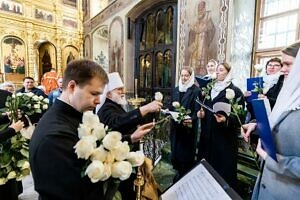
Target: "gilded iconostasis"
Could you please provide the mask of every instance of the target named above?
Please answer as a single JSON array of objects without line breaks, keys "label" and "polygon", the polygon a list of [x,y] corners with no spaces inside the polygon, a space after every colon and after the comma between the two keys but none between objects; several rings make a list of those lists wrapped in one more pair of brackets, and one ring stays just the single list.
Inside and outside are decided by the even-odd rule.
[{"label": "gilded iconostasis", "polygon": [[7,0],[0,0],[0,36],[1,46],[0,51],[1,77],[2,81],[12,81],[20,86],[24,77],[29,76],[33,77],[37,83],[39,82],[43,74],[53,68],[54,68],[61,74],[69,61],[83,56],[83,48],[82,7],[81,1],[71,0],[52,1],[40,0],[35,1]]}]

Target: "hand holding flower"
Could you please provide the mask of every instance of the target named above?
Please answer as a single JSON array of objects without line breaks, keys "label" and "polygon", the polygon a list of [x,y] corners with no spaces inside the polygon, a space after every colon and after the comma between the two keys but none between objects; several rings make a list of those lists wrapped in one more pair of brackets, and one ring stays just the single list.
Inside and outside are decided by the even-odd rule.
[{"label": "hand holding flower", "polygon": [[145,135],[154,127],[155,123],[151,122],[152,123],[148,123],[138,127],[136,131],[132,134],[131,135],[131,141],[134,142],[132,143],[137,142],[143,138],[144,136]]},{"label": "hand holding flower", "polygon": [[14,129],[16,131],[14,132],[19,132],[24,126],[24,122],[23,122],[20,120],[16,121],[18,122],[13,122],[9,127]]}]

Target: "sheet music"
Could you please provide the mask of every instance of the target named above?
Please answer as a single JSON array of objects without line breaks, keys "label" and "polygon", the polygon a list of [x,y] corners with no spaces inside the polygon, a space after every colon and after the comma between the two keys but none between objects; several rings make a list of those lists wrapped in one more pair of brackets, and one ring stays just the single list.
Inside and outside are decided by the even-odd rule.
[{"label": "sheet music", "polygon": [[161,197],[162,200],[217,200],[215,199],[222,200],[229,200],[231,199],[228,195],[223,189],[220,185],[207,170],[202,164],[200,164],[181,179],[174,185],[165,192]]}]

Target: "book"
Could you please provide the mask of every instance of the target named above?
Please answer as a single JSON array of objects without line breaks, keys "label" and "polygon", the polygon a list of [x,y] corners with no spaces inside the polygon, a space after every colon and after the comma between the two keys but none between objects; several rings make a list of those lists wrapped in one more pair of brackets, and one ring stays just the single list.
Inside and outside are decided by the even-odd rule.
[{"label": "book", "polygon": [[209,78],[198,77],[196,76],[195,78],[198,83],[200,88],[208,86],[206,85],[212,80]]},{"label": "book", "polygon": [[218,102],[213,105],[213,108],[211,108],[207,105],[202,102],[198,99],[195,99],[195,101],[199,104],[205,109],[215,114],[220,114],[229,116],[231,112],[231,105],[227,103],[222,102]]},{"label": "book", "polygon": [[258,97],[258,92],[252,91],[255,89],[255,85],[257,85],[257,87],[262,88],[263,88],[263,77],[254,77],[252,78],[247,78],[247,91],[250,91],[251,93],[251,95],[246,98],[248,102],[252,101],[253,99],[257,99]]},{"label": "book", "polygon": [[177,182],[167,189],[160,197],[161,200],[211,200],[220,199],[225,200],[236,199],[240,200],[241,198],[223,179],[209,164],[207,161],[203,160],[188,173]]},{"label": "book", "polygon": [[265,100],[259,99],[251,100],[253,108],[256,120],[258,133],[261,140],[262,148],[267,152],[270,157],[276,161],[277,161],[276,152],[275,146],[268,118],[268,116],[265,104]]}]

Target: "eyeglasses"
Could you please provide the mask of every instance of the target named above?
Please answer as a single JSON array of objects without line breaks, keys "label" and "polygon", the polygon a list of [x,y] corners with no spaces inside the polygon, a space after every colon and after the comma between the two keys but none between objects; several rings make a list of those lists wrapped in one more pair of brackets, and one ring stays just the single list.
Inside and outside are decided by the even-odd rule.
[{"label": "eyeglasses", "polygon": [[274,64],[274,65],[272,64],[268,64],[267,67],[281,67],[281,65],[279,64]]}]

